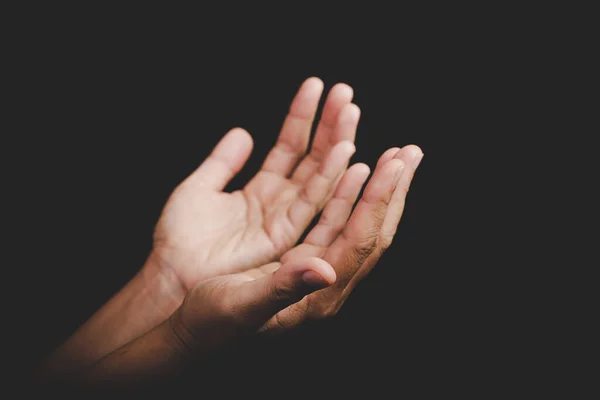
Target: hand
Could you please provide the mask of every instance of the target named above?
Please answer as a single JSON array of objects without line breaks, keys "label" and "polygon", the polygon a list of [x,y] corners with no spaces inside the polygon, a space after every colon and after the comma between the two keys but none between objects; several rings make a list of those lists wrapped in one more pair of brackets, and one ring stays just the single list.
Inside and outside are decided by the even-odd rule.
[{"label": "hand", "polygon": [[353,143],[360,114],[359,108],[351,103],[353,92],[349,86],[341,83],[333,87],[326,100],[310,153],[305,156],[313,122],[324,85],[318,78],[310,78],[304,82],[292,103],[277,142],[266,158],[260,171],[243,189],[230,193],[223,192],[224,187],[243,166],[249,157],[252,147],[252,139],[247,132],[239,128],[233,129],[220,141],[211,154],[172,194],[165,207],[155,230],[153,255],[161,267],[174,273],[186,291],[203,279],[246,270],[276,260],[294,245],[312,220],[331,197],[355,150]]},{"label": "hand", "polygon": [[352,212],[353,206],[370,171],[365,164],[357,164],[348,169],[324,211],[319,222],[311,231],[303,243],[287,252],[280,261],[239,273],[221,276],[203,281],[189,292],[181,307],[169,319],[176,336],[185,344],[184,349],[211,350],[241,334],[258,331],[275,332],[291,328],[308,319],[318,319],[335,314],[355,286],[374,266],[393,239],[404,208],[406,195],[415,170],[422,157],[421,149],[411,145],[402,149],[392,148],[382,155],[361,199]]},{"label": "hand", "polygon": [[325,208],[318,223],[311,231],[304,242],[286,253],[281,259],[282,264],[295,263],[307,257],[318,257],[333,267],[337,277],[335,283],[326,289],[314,293],[291,305],[274,316],[262,328],[262,332],[275,332],[290,329],[308,319],[312,320],[326,318],[336,314],[357,284],[369,273],[392,243],[405,206],[406,197],[416,170],[423,156],[421,149],[414,145],[409,145],[401,149],[397,148],[388,149],[379,159],[373,175],[365,189],[361,199],[352,212],[352,207],[369,172],[368,167],[363,164],[356,164],[348,170],[337,188],[335,195]]},{"label": "hand", "polygon": [[365,164],[357,164],[347,170],[323,213],[320,220],[302,244],[285,253],[281,261],[237,273],[217,276],[201,281],[187,293],[183,302],[169,318],[125,345],[110,352],[76,377],[80,382],[97,383],[130,383],[134,381],[154,381],[175,375],[192,359],[215,350],[240,336],[258,332],[277,332],[294,327],[308,319],[322,318],[335,314],[354,287],[374,266],[383,252],[391,243],[403,210],[406,195],[415,170],[422,156],[421,150],[415,146],[408,146],[402,149],[390,149],[382,155],[361,199],[352,212],[353,205],[370,171]]}]

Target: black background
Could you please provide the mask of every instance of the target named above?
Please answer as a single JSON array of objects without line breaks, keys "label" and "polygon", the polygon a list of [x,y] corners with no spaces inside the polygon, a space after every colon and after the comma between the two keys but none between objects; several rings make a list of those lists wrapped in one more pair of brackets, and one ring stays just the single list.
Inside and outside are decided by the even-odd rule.
[{"label": "black background", "polygon": [[509,389],[530,380],[544,339],[530,329],[543,312],[523,291],[537,278],[513,254],[527,243],[499,233],[502,226],[512,232],[525,228],[511,225],[510,203],[516,194],[501,190],[511,178],[507,168],[527,150],[523,146],[529,125],[516,122],[536,112],[530,105],[544,74],[534,61],[545,44],[534,31],[525,36],[514,34],[536,15],[525,10],[509,10],[510,20],[501,18],[507,10],[452,6],[367,10],[344,7],[332,11],[300,6],[293,10],[231,8],[225,12],[173,8],[28,10],[11,34],[14,41],[11,112],[17,123],[14,138],[25,151],[22,159],[24,178],[19,179],[12,198],[17,204],[15,235],[19,238],[20,282],[27,288],[20,297],[14,341],[19,346],[18,369],[27,368],[63,341],[142,267],[151,247],[152,232],[162,207],[174,187],[198,166],[223,134],[238,125],[252,133],[256,146],[249,163],[229,188],[238,188],[254,174],[274,142],[291,100],[302,81],[311,75],[323,79],[326,91],[339,81],[351,84],[362,113],[354,159],[374,166],[379,155],[389,147],[415,143],[426,153],[413,183],[395,243],[334,319],[302,327],[281,338],[239,344],[212,361],[210,369],[195,365],[181,381],[185,386],[209,385],[249,393],[307,389],[318,393],[322,384],[338,393],[366,386],[371,391],[393,389],[397,394],[441,392],[485,394]]}]

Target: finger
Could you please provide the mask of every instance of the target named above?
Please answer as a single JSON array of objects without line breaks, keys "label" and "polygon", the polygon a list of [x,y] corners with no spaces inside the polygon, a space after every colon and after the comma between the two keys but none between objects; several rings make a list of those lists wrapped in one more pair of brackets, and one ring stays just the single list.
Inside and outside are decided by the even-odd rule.
[{"label": "finger", "polygon": [[341,232],[345,225],[352,211],[352,209],[360,193],[362,187],[370,173],[370,169],[366,164],[358,163],[349,168],[344,174],[337,187],[333,198],[329,200],[316,226],[310,232],[303,243],[321,247],[329,247]]},{"label": "finger", "polygon": [[370,172],[369,168],[366,164],[360,163],[356,163],[345,172],[336,189],[334,197],[328,202],[316,226],[311,229],[304,242],[285,253],[281,258],[281,262],[285,262],[290,259],[306,258],[312,256],[322,256],[344,227],[355,203],[360,193],[360,191]]},{"label": "finger", "polygon": [[[402,160],[407,167],[405,172],[402,175],[392,196],[381,230],[379,244],[381,250],[380,254],[390,246],[396,233],[404,209],[406,196],[415,172],[423,156],[423,153],[420,148],[414,145],[410,145],[405,147],[395,155],[395,158]],[[364,279],[376,264],[379,258],[371,255],[370,259],[361,266],[347,285],[341,297],[346,298],[362,279]]]},{"label": "finger", "polygon": [[275,173],[284,177],[288,177],[296,165],[298,161],[306,152],[310,138],[312,126],[322,93],[323,89],[323,84],[321,80],[312,76],[303,83],[291,104],[289,112],[284,122],[278,139],[274,147],[269,153],[263,165],[261,170]]},{"label": "finger", "polygon": [[223,190],[231,180],[242,168],[247,161],[251,153],[253,145],[252,138],[248,132],[241,128],[234,128],[227,133],[219,142],[215,147],[209,156],[196,170],[189,178],[196,180],[201,184],[218,191]]},{"label": "finger", "polygon": [[376,168],[386,163],[394,158],[396,158],[396,156],[401,150],[402,149],[398,147],[394,147],[385,151],[380,157],[377,163]]},{"label": "finger", "polygon": [[305,228],[321,209],[326,199],[334,189],[334,185],[345,170],[350,160],[356,149],[353,143],[346,141],[339,143],[332,149],[327,158],[321,165],[319,169],[300,191],[298,196],[290,206],[287,215],[292,225],[297,228]]},{"label": "finger", "polygon": [[422,150],[418,147],[414,145],[410,145],[405,147],[395,155],[395,158],[402,160],[407,167],[405,172],[400,179],[392,197],[388,210],[381,229],[381,240],[384,248],[388,248],[391,244],[402,216],[405,205],[406,197],[416,170],[423,156]]},{"label": "finger", "polygon": [[[345,140],[354,142],[357,128],[360,117],[360,108],[354,104],[350,103],[345,105],[339,113],[335,125],[331,128],[331,132],[327,132],[329,141],[325,144],[322,144],[317,147],[317,143],[313,143],[311,153],[303,159],[294,172],[292,179],[295,183],[302,184],[309,180],[318,168],[320,164],[334,145]],[[324,127],[321,131],[321,138],[325,136]]]},{"label": "finger", "polygon": [[284,264],[272,273],[263,276],[257,279],[244,282],[235,292],[234,309],[252,326],[259,327],[281,310],[299,301],[305,296],[315,291],[332,285],[336,279],[335,271],[329,264],[320,258],[313,257],[304,259],[297,259]]},{"label": "finger", "polygon": [[[316,129],[315,138],[311,147],[311,157],[320,162],[326,155],[331,146],[335,145],[338,141],[347,140],[354,142],[354,132],[348,132],[346,137],[336,135],[336,128],[341,113],[352,101],[354,94],[353,88],[344,83],[337,83],[330,91],[323,107],[323,112]],[[359,108],[355,105],[350,109],[355,111]]]},{"label": "finger", "polygon": [[330,247],[323,259],[329,261],[335,268],[338,275],[337,287],[344,287],[360,267],[367,257],[377,249],[380,230],[395,188],[405,169],[402,161],[398,159],[393,159],[379,166],[375,171],[364,191],[362,198],[357,204],[342,232]]}]

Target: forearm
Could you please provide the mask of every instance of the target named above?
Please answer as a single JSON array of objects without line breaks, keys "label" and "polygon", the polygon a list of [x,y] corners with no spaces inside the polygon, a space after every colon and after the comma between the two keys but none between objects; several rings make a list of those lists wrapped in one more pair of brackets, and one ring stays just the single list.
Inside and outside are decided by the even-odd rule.
[{"label": "forearm", "polygon": [[151,254],[142,269],[116,294],[72,335],[66,342],[55,351],[43,362],[39,371],[41,375],[59,378],[76,372],[100,359],[108,354],[149,331],[167,319],[179,306],[183,300],[185,293],[176,276],[170,271],[159,268]]},{"label": "forearm", "polygon": [[192,352],[175,332],[168,318],[150,331],[104,357],[71,379],[71,383],[84,386],[110,386],[137,385],[164,381],[177,375],[185,366],[190,359]]}]

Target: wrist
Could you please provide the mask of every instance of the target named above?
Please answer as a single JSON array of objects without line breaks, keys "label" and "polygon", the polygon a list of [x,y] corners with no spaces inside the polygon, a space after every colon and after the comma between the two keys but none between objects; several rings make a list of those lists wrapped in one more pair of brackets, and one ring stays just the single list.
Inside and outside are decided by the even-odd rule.
[{"label": "wrist", "polygon": [[152,251],[140,272],[146,292],[163,320],[169,317],[182,303],[187,291],[182,284],[179,278],[171,268],[166,268],[160,263],[158,258],[154,251]]}]

